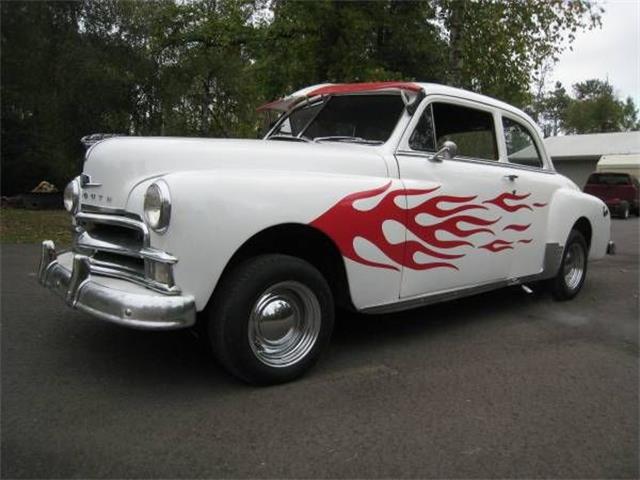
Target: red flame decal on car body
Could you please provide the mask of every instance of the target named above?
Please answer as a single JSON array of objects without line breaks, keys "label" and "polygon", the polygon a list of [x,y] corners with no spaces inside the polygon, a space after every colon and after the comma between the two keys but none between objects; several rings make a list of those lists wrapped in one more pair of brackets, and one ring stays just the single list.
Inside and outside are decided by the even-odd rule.
[{"label": "red flame decal on car body", "polygon": [[515,224],[510,224],[512,225],[508,225],[503,228],[503,231],[509,230],[513,230],[519,232],[521,232],[526,230],[532,225],[530,224],[525,225]]},{"label": "red flame decal on car body", "polygon": [[535,202],[537,203],[533,203],[533,206],[537,208],[542,208],[548,205],[546,204],[548,203],[539,203]]},{"label": "red flame decal on car body", "polygon": [[485,204],[492,204],[508,212],[515,212],[519,210],[524,209],[533,210],[531,206],[525,203],[510,205],[505,202],[510,201],[516,201],[523,200],[529,197],[530,194],[519,195],[514,193],[504,192],[498,196],[493,199],[482,202]]},{"label": "red flame decal on car body", "polygon": [[530,239],[520,239],[522,240],[518,240],[517,243],[524,244],[528,244],[532,242],[534,240]]},{"label": "red flame decal on car body", "polygon": [[512,244],[513,242],[497,239],[485,245],[478,247],[479,248],[485,249],[495,253],[498,252],[509,249],[513,249]]},{"label": "red flame decal on car body", "polygon": [[[335,205],[312,221],[311,225],[326,233],[337,245],[343,256],[363,265],[399,271],[398,265],[417,270],[440,268],[459,269],[450,261],[466,256],[462,251],[446,252],[440,251],[465,247],[476,248],[468,239],[474,235],[482,233],[496,235],[490,227],[500,221],[501,217],[486,219],[471,215],[470,210],[488,210],[487,204],[492,204],[508,212],[513,212],[524,208],[532,210],[531,206],[524,204],[509,205],[505,201],[519,201],[531,196],[504,193],[494,199],[479,203],[474,203],[478,196],[437,195],[426,199],[415,206],[403,208],[396,204],[397,197],[424,195],[437,191],[440,187],[424,189],[405,189],[389,190],[392,182],[370,190],[352,193],[339,200]],[[357,238],[364,239],[377,247],[391,262],[385,263],[369,260],[356,253],[354,243]],[[405,235],[414,235],[418,240],[405,237],[404,241],[392,243],[384,236],[383,225],[385,221],[394,221],[404,226],[406,230]],[[499,239],[478,247],[494,253],[513,248],[514,242]],[[385,194],[374,207],[367,209],[356,208],[355,203],[360,200],[371,199],[381,194]],[[418,217],[422,213],[441,220],[429,225],[418,223]],[[503,230],[525,231],[530,225],[509,224]],[[421,263],[413,260],[417,252],[437,260]],[[458,239],[442,239],[437,236],[438,232],[445,232]],[[459,204],[445,209],[442,203]],[[462,228],[464,224],[478,228]],[[518,243],[529,243],[533,240],[523,240]]]}]

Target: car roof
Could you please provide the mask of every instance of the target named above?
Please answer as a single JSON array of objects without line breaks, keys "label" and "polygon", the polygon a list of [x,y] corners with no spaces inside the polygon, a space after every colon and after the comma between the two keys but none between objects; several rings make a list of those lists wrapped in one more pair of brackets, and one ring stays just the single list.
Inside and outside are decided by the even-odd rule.
[{"label": "car roof", "polygon": [[282,112],[289,110],[303,100],[322,95],[359,93],[372,92],[398,92],[403,91],[416,93],[422,90],[428,95],[439,95],[450,96],[469,100],[507,111],[519,116],[524,116],[534,125],[538,126],[528,115],[519,109],[504,102],[491,97],[466,90],[435,83],[394,81],[388,82],[337,83],[328,83],[313,85],[299,90],[281,99],[270,102],[259,107],[257,111],[274,110]]}]

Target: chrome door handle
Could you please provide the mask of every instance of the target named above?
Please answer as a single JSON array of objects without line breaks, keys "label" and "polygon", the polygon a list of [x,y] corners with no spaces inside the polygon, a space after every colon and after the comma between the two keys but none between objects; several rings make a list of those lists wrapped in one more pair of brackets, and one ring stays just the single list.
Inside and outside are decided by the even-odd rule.
[{"label": "chrome door handle", "polygon": [[508,175],[506,175],[503,177],[511,181],[515,181],[518,177],[518,175],[512,174]]}]

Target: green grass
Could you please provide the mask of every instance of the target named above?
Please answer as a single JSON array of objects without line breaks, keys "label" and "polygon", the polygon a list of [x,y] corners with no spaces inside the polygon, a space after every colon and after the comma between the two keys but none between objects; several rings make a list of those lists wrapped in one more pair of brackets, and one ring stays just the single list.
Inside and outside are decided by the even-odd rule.
[{"label": "green grass", "polygon": [[1,208],[0,213],[0,243],[38,243],[46,239],[54,240],[57,246],[69,246],[71,242],[71,217],[65,210],[30,210],[10,208]]}]

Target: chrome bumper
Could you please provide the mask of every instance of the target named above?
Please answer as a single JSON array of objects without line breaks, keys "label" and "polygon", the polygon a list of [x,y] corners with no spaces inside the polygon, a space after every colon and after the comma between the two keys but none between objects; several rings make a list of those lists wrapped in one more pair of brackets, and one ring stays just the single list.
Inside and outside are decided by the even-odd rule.
[{"label": "chrome bumper", "polygon": [[64,299],[68,305],[103,320],[138,329],[159,330],[166,330],[184,328],[195,324],[196,311],[194,297],[178,295],[164,295],[126,281],[90,276],[90,260],[87,256],[69,252],[58,257],[53,241],[47,240],[42,243],[41,257],[38,274],[39,282]]},{"label": "chrome bumper", "polygon": [[607,247],[606,253],[609,255],[615,255],[616,253],[616,245],[614,241],[609,241]]}]

